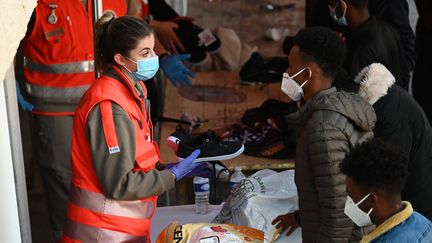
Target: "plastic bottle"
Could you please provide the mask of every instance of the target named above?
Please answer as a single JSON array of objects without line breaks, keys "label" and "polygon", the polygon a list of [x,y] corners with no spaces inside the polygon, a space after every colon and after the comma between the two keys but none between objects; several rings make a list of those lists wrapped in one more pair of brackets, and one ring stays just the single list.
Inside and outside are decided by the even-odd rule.
[{"label": "plastic bottle", "polygon": [[242,179],[246,178],[246,176],[242,173],[240,165],[235,167],[235,171],[232,175],[230,179],[230,186],[231,192],[239,185]]},{"label": "plastic bottle", "polygon": [[209,212],[209,200],[210,188],[209,179],[207,178],[198,177],[194,177],[193,182],[194,183],[195,199],[196,213],[199,214],[205,214]]}]

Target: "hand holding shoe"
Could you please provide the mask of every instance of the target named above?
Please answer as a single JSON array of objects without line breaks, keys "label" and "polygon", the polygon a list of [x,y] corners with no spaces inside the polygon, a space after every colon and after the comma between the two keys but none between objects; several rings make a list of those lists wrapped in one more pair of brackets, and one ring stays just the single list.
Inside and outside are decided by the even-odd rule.
[{"label": "hand holding shoe", "polygon": [[[203,163],[197,162],[201,164],[200,165],[194,169],[187,175],[185,176],[188,178],[193,178],[197,176],[200,177],[207,178],[211,178],[212,176],[212,170],[207,162],[201,162]],[[196,161],[195,163],[197,163]]]},{"label": "hand holding shoe", "polygon": [[[197,176],[200,177],[207,178],[211,178],[212,174],[212,170],[208,162],[204,162],[200,163],[198,162],[200,165],[194,169],[188,174],[185,176],[188,178],[193,178]],[[162,169],[169,169],[177,165],[179,163],[167,163],[169,164],[164,164],[164,168]]]},{"label": "hand holding shoe", "polygon": [[188,175],[196,169],[203,165],[207,165],[205,163],[199,162],[195,162],[196,158],[200,155],[200,150],[196,150],[186,158],[175,165],[169,169],[175,176],[176,181],[178,181]]},{"label": "hand holding shoe", "polygon": [[178,24],[174,22],[170,21],[160,21],[154,20],[150,22],[151,27],[155,30],[157,38],[165,48],[165,49],[169,49],[170,51],[176,53],[183,52],[186,50],[185,49],[182,43],[177,36],[177,35],[174,30],[178,28]]}]

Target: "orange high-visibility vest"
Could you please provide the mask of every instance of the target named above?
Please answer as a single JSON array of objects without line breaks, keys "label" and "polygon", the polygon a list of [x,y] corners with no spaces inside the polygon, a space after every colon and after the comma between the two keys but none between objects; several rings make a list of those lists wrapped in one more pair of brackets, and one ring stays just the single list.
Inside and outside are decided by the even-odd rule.
[{"label": "orange high-visibility vest", "polygon": [[[80,0],[39,0],[35,10],[35,21],[32,32],[26,36],[23,42],[24,60],[24,75],[28,92],[34,99],[47,99],[51,98],[62,99],[79,99],[84,93],[95,79],[93,33],[93,27],[92,0],[88,0],[87,12]],[[103,6],[104,12],[110,11],[119,16],[125,15],[127,11],[126,1],[122,0],[103,0]]]},{"label": "orange high-visibility vest", "polygon": [[[156,209],[157,195],[145,199],[132,201],[124,201],[111,199],[104,196],[99,180],[93,167],[91,151],[86,135],[86,125],[89,114],[94,107],[99,104],[103,121],[103,128],[106,142],[110,153],[121,151],[118,144],[112,114],[111,103],[107,108],[102,106],[101,101],[111,101],[119,105],[127,113],[135,128],[135,133],[128,136],[135,136],[136,148],[135,166],[130,171],[148,171],[155,168],[155,164],[159,161],[159,151],[156,143],[151,140],[152,125],[146,114],[146,109],[144,101],[138,97],[128,79],[122,74],[120,70],[113,66],[113,68],[123,80],[119,80],[104,75],[95,81],[84,95],[75,113],[73,130],[72,147],[72,159],[71,164],[73,173],[67,215],[67,220],[63,234],[62,242],[149,242],[151,221]],[[140,83],[145,91],[145,86]]]}]

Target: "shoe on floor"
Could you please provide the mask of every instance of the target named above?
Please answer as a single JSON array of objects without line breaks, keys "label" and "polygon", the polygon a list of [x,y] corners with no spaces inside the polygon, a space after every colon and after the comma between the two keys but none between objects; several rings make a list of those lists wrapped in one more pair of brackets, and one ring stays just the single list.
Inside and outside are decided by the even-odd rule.
[{"label": "shoe on floor", "polygon": [[[198,148],[201,152],[195,162],[208,161],[216,161],[233,159],[243,153],[244,147],[241,142],[223,141],[217,135],[214,131],[209,130],[209,131],[196,137],[192,141],[187,138],[183,140],[179,139],[179,142],[176,154],[180,160],[185,158]],[[182,132],[178,132],[178,136],[183,136]]]},{"label": "shoe on floor", "polygon": [[269,60],[270,61],[265,61],[261,54],[255,51],[251,56],[249,60],[242,66],[239,73],[240,79],[241,84],[250,85],[262,84],[267,83],[277,82],[281,82],[284,73],[288,67],[288,59],[286,58],[275,57]]}]

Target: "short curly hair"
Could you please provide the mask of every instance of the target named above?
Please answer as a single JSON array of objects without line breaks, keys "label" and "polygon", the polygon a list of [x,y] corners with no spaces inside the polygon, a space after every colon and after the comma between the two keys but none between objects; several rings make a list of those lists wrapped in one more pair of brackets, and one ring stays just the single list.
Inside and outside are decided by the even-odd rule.
[{"label": "short curly hair", "polygon": [[354,180],[360,187],[375,188],[379,188],[392,195],[400,194],[404,186],[408,172],[407,168],[409,160],[407,154],[389,145],[378,139],[371,139],[354,147],[340,164],[340,168],[342,172]]},{"label": "short curly hair", "polygon": [[298,33],[294,38],[293,45],[300,47],[300,54],[303,60],[315,62],[322,70],[325,75],[333,81],[341,69],[344,59],[346,51],[345,43],[342,40],[334,31],[326,27],[309,27],[301,30]]}]

